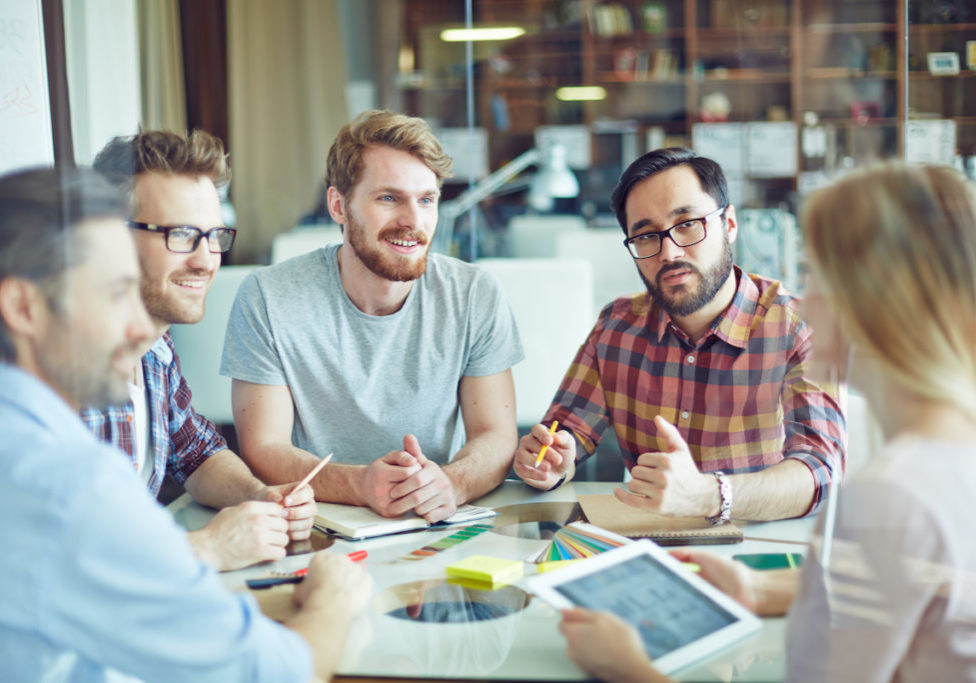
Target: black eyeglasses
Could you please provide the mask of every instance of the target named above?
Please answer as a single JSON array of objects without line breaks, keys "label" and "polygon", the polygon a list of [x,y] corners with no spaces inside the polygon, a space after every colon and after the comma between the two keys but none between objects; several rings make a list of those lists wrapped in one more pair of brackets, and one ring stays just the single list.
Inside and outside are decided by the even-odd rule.
[{"label": "black eyeglasses", "polygon": [[669,237],[679,247],[688,247],[703,241],[706,237],[706,223],[712,218],[724,212],[729,207],[725,205],[702,217],[681,222],[664,231],[643,233],[626,239],[623,242],[635,259],[643,259],[655,256],[661,251],[664,237]]},{"label": "black eyeglasses", "polygon": [[176,253],[191,253],[196,250],[202,238],[206,238],[210,253],[223,253],[228,251],[232,248],[236,234],[236,229],[224,227],[213,228],[205,232],[198,228],[186,225],[164,226],[141,222],[127,221],[130,228],[160,233],[164,234],[167,250]]}]

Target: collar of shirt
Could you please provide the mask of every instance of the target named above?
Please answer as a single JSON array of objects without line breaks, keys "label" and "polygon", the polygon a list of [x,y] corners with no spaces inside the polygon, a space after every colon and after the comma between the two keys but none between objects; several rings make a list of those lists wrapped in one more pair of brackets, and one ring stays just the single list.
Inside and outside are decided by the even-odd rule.
[{"label": "collar of shirt", "polygon": [[70,440],[91,440],[91,436],[78,415],[53,389],[34,376],[11,364],[0,362],[0,401],[8,402],[26,412],[41,425],[46,432],[61,435]]},{"label": "collar of shirt", "polygon": [[[699,345],[713,335],[730,345],[742,349],[746,348],[755,320],[755,314],[760,305],[760,291],[752,279],[737,266],[733,266],[737,286],[731,303],[714,321],[709,332],[699,341]],[[654,326],[659,342],[663,341],[665,335],[670,328],[685,344],[690,344],[687,336],[673,321],[669,314],[657,305],[653,305],[649,315],[649,320],[655,321]],[[766,295],[774,295],[779,287],[769,287]]]}]

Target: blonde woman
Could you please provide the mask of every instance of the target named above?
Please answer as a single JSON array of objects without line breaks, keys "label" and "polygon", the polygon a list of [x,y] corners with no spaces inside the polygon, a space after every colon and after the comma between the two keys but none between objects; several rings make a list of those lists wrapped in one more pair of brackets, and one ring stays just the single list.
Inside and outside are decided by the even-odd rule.
[{"label": "blonde woman", "polygon": [[[840,491],[830,566],[823,568],[811,552],[802,571],[754,572],[737,563],[702,552],[677,551],[678,558],[700,563],[703,576],[761,616],[790,611],[787,635],[787,681],[976,681],[976,536],[972,531],[976,477],[976,190],[959,174],[950,168],[891,163],[850,174],[809,198],[802,216],[812,271],[805,315],[815,328],[814,346],[820,365],[845,374],[851,344],[857,351],[852,383],[865,394],[886,435],[883,455],[868,463]],[[584,670],[606,680],[663,680],[641,648],[636,632],[613,615],[568,609],[561,627],[569,642],[570,657]]]}]

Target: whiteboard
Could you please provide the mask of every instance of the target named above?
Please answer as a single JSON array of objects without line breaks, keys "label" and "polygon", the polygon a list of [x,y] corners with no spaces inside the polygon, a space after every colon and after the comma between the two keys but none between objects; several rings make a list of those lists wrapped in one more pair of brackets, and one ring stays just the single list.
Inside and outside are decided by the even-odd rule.
[{"label": "whiteboard", "polygon": [[54,164],[54,156],[41,5],[40,0],[0,0],[0,173],[27,166]]}]

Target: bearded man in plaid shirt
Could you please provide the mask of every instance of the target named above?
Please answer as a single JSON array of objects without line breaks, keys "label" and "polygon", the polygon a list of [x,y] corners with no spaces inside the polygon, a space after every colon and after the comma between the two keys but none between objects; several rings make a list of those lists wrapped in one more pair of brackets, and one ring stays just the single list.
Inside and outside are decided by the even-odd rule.
[{"label": "bearded man in plaid shirt", "polygon": [[[613,427],[632,480],[614,494],[626,504],[668,515],[708,517],[714,524],[736,519],[771,520],[814,514],[826,500],[829,487],[841,479],[845,465],[846,426],[837,387],[820,386],[808,377],[811,329],[798,314],[798,300],[774,280],[744,272],[732,263],[731,243],[738,237],[735,208],[729,203],[726,178],[718,164],[687,149],[669,148],[646,153],[624,171],[610,201],[626,237],[623,244],[630,252],[648,291],[615,300],[605,307],[566,374],[544,419],[521,439],[514,458],[514,471],[528,484],[547,491],[572,478],[579,463],[594,452],[607,427]],[[549,446],[540,464],[535,462],[543,445]],[[559,421],[559,430],[550,435],[552,421]]]}]

